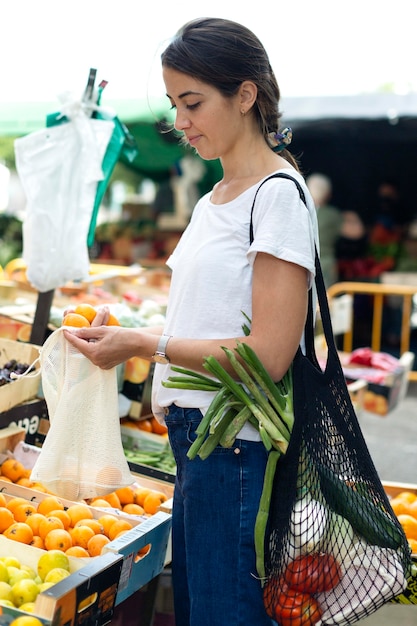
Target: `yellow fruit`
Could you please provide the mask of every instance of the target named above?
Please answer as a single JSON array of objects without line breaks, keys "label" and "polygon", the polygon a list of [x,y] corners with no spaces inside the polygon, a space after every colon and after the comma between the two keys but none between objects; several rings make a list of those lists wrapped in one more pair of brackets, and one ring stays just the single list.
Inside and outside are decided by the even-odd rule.
[{"label": "yellow fruit", "polygon": [[36,617],[33,615],[29,615],[27,616],[20,616],[15,619],[11,622],[9,626],[43,626],[42,622]]},{"label": "yellow fruit", "polygon": [[44,582],[48,573],[52,570],[57,568],[61,568],[70,571],[70,564],[68,556],[59,550],[50,550],[43,554],[39,559],[37,565],[37,573]]}]

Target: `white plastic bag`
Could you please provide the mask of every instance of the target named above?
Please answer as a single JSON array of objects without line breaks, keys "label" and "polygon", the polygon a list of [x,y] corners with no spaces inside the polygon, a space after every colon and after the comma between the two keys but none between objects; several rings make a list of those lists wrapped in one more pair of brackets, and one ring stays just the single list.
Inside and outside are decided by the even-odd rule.
[{"label": "white plastic bag", "polygon": [[103,180],[102,161],[114,128],[114,122],[110,120],[100,120],[91,118],[80,108],[75,109],[70,120],[59,125],[46,128],[15,140],[16,168],[27,198],[26,215],[23,222],[23,257],[27,266],[27,279],[40,292],[48,291],[63,285],[68,281],[85,279],[89,273],[89,262],[87,237],[94,205],[98,181]]},{"label": "white plastic bag", "polygon": [[51,492],[72,501],[99,497],[134,482],[122,446],[118,406],[117,369],[103,370],[93,364],[66,340],[61,328],[51,334],[42,347],[40,357],[41,365],[42,387],[48,409],[50,427],[38,458],[32,470],[31,478],[45,485]]}]

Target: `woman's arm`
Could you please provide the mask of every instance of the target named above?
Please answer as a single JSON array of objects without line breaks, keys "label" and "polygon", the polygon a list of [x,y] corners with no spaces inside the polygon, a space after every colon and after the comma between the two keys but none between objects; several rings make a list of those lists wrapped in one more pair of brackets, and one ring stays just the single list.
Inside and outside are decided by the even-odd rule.
[{"label": "woman's arm", "polygon": [[[213,355],[230,371],[230,365],[221,346],[233,349],[238,341],[247,343],[252,347],[275,381],[279,380],[286,372],[294,356],[300,342],[305,322],[308,301],[307,270],[297,265],[280,260],[268,254],[258,252],[254,265],[252,296],[252,319],[250,335],[223,339],[192,339],[173,337],[169,341],[166,352],[172,364],[203,372],[203,361],[206,356]],[[94,363],[106,370],[134,356],[150,359],[155,352],[162,330],[161,328],[126,329],[119,327],[98,325],[90,328],[81,328],[74,331],[64,330],[67,340]],[[97,324],[103,324],[104,317],[97,319]]]}]

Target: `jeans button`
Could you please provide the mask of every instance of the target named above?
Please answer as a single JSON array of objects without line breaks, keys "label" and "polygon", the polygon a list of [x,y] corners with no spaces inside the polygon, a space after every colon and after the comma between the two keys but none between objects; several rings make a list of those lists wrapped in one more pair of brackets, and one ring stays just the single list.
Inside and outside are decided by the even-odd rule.
[{"label": "jeans button", "polygon": [[164,413],[166,416],[169,415],[169,407],[164,407]]}]

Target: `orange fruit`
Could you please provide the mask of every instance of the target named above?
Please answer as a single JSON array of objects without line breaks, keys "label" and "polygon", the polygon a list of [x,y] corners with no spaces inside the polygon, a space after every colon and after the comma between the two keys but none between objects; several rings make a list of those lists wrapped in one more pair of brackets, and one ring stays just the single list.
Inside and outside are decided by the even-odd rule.
[{"label": "orange fruit", "polygon": [[39,535],[39,528],[40,522],[44,520],[45,516],[37,512],[27,518],[26,522],[32,529],[34,535]]},{"label": "orange fruit", "polygon": [[97,313],[96,309],[90,304],[86,303],[79,303],[75,308],[73,313],[78,314],[86,318],[90,324],[94,319]]},{"label": "orange fruit", "polygon": [[411,502],[408,506],[408,513],[417,519],[417,500],[413,502]]},{"label": "orange fruit", "polygon": [[47,534],[51,531],[55,529],[60,529],[64,530],[64,524],[58,517],[48,516],[39,522],[39,535],[44,541]]},{"label": "orange fruit", "polygon": [[32,540],[29,545],[42,549],[45,549],[45,547],[43,539],[38,535],[34,535]]},{"label": "orange fruit", "polygon": [[32,488],[34,483],[28,477],[24,476],[15,482],[17,483],[15,484],[20,485],[28,488]]},{"label": "orange fruit", "polygon": [[138,421],[137,426],[137,428],[143,431],[147,432],[152,433],[153,431],[152,425],[150,420],[146,418],[147,419],[142,419]]},{"label": "orange fruit", "polygon": [[417,540],[417,519],[410,515],[406,514],[401,514],[397,516],[400,523],[408,540],[413,539]]},{"label": "orange fruit", "polygon": [[80,546],[75,546],[73,545],[64,552],[69,556],[77,557],[79,558],[90,557],[90,555],[86,549]]},{"label": "orange fruit", "polygon": [[108,505],[113,508],[121,510],[121,504],[119,499],[116,493],[112,492],[101,497],[108,502]]},{"label": "orange fruit", "polygon": [[161,492],[155,492],[152,492],[144,499],[143,506],[145,513],[152,515],[156,513],[161,504],[167,500],[167,496]]},{"label": "orange fruit", "polygon": [[63,523],[65,531],[66,530],[71,526],[71,520],[70,516],[67,512],[66,510],[62,510],[58,509],[59,510],[52,510],[49,514],[49,516],[56,517],[60,519]]},{"label": "orange fruit", "polygon": [[116,317],[111,313],[110,312],[109,318],[107,322],[107,326],[113,326],[111,325],[120,326],[120,323]]},{"label": "orange fruit", "polygon": [[87,544],[87,551],[91,557],[98,556],[101,554],[102,549],[106,544],[110,542],[110,539],[105,535],[101,533],[93,535],[89,540]]},{"label": "orange fruit", "polygon": [[15,509],[20,505],[29,503],[27,502],[29,501],[22,497],[15,496],[8,500],[7,504],[7,508],[14,513]]},{"label": "orange fruit", "polygon": [[111,525],[108,536],[111,541],[117,537],[120,533],[125,532],[132,529],[133,525],[127,520],[123,519],[117,519],[114,524]]},{"label": "orange fruit", "polygon": [[8,478],[14,483],[25,475],[25,468],[23,464],[19,461],[15,459],[9,458],[2,463],[1,468],[1,474],[7,478]]},{"label": "orange fruit", "polygon": [[7,500],[5,496],[1,491],[0,493],[0,507],[7,507]]},{"label": "orange fruit", "polygon": [[71,547],[72,547],[73,543],[72,538],[70,534],[67,530],[63,529],[56,528],[47,533],[44,539],[44,543],[46,550],[60,550],[64,552]]},{"label": "orange fruit", "polygon": [[105,514],[98,518],[98,520],[101,524],[103,528],[104,534],[109,537],[109,532],[112,525],[117,521],[116,517],[110,514]]},{"label": "orange fruit", "polygon": [[130,504],[134,502],[134,493],[132,488],[128,486],[114,490],[116,494],[119,499],[120,504],[123,506],[127,504]]},{"label": "orange fruit", "polygon": [[89,327],[90,323],[84,316],[76,313],[71,312],[66,314],[63,319],[62,324],[63,325],[74,327]]},{"label": "orange fruit", "polygon": [[71,526],[75,526],[78,521],[82,519],[93,519],[93,514],[88,505],[80,502],[81,503],[76,503],[71,505],[67,508],[67,512],[71,519]]},{"label": "orange fruit", "polygon": [[54,495],[47,495],[38,505],[38,512],[46,516],[53,510],[64,510],[64,505],[58,497]]},{"label": "orange fruit", "polygon": [[72,540],[73,545],[77,545],[87,549],[88,542],[95,534],[94,530],[88,526],[84,525],[79,525],[81,526],[76,526],[70,529],[70,533]]},{"label": "orange fruit", "polygon": [[417,500],[417,494],[413,492],[409,491],[403,491],[396,495],[395,497],[401,500],[411,503]]},{"label": "orange fruit", "polygon": [[142,487],[138,487],[134,489],[134,502],[139,505],[143,507],[144,501],[147,496],[151,493],[151,489]]},{"label": "orange fruit", "polygon": [[91,528],[95,533],[96,534],[102,533],[103,531],[103,527],[101,523],[96,519],[82,519],[78,521],[77,521],[74,527],[75,528],[79,526],[87,526]]},{"label": "orange fruit", "polygon": [[155,417],[156,416],[153,416],[149,418],[152,426],[152,432],[155,434],[163,435],[167,434],[168,430],[166,426],[160,423]]},{"label": "orange fruit", "polygon": [[15,523],[15,521],[13,513],[6,507],[1,506],[3,507],[0,507],[0,533],[2,533],[10,526]]},{"label": "orange fruit", "polygon": [[146,544],[146,545],[139,549],[138,552],[139,557],[143,557],[149,552],[151,548],[151,544]]},{"label": "orange fruit", "polygon": [[125,505],[124,504],[123,509],[122,509],[124,513],[126,513],[130,515],[143,515],[145,511],[144,510],[140,505],[133,503],[129,503]]},{"label": "orange fruit", "polygon": [[16,521],[21,522],[26,522],[29,517],[37,512],[37,508],[29,502],[19,505],[14,508],[13,514]]},{"label": "orange fruit", "polygon": [[390,503],[392,508],[394,512],[397,517],[401,514],[407,513],[409,505],[406,501],[400,498],[394,497],[396,498],[391,499]]},{"label": "orange fruit", "polygon": [[408,539],[408,541],[412,554],[417,554],[417,540],[415,539]]},{"label": "orange fruit", "polygon": [[33,532],[30,526],[24,522],[16,522],[8,527],[2,534],[9,539],[20,542],[20,543],[29,544],[33,541]]},{"label": "orange fruit", "polygon": [[104,498],[94,498],[94,499],[90,501],[90,506],[92,506],[98,508],[107,508],[109,507],[109,503],[108,501],[103,499]]}]

